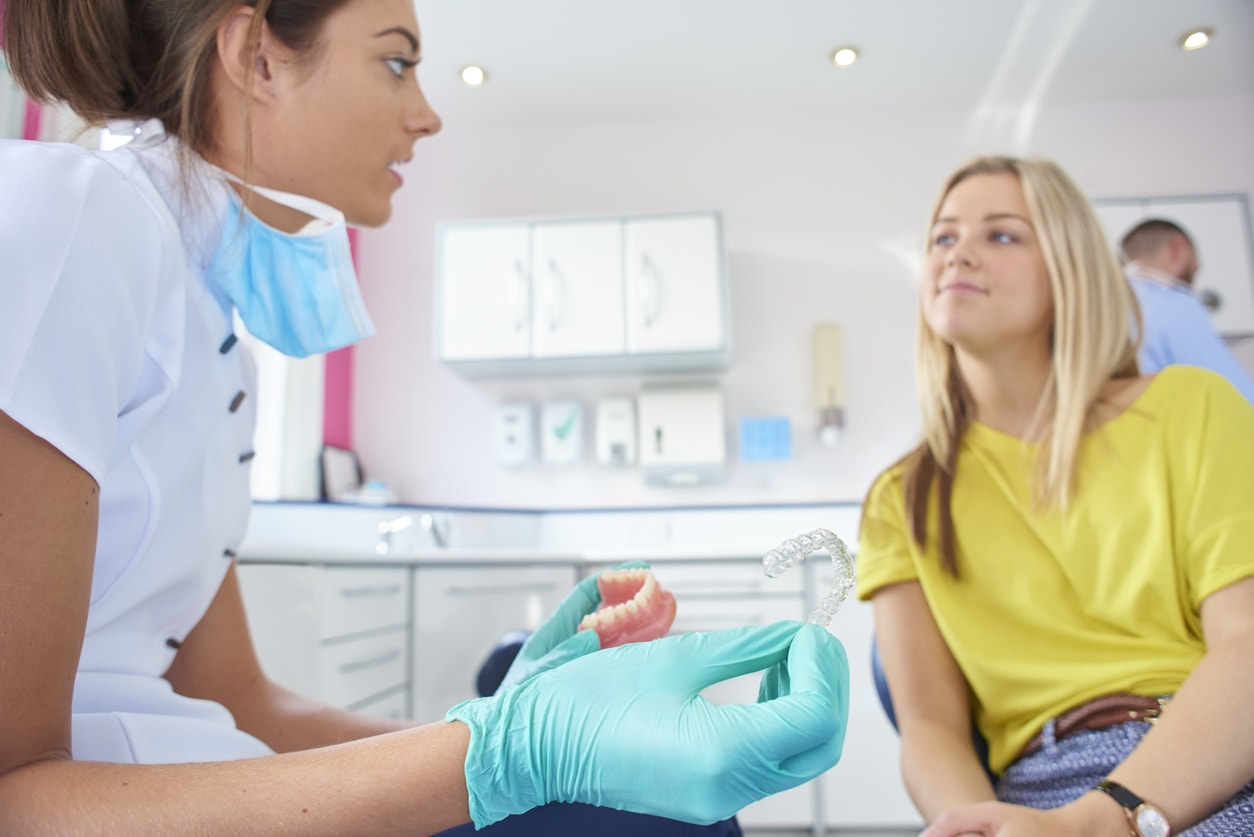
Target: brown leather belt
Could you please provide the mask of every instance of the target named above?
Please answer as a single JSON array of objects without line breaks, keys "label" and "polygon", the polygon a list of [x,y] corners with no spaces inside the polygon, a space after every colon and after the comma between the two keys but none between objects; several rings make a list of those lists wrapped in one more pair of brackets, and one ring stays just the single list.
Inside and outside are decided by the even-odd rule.
[{"label": "brown leather belt", "polygon": [[[1065,712],[1055,718],[1054,739],[1059,740],[1082,731],[1104,729],[1132,721],[1147,721],[1152,723],[1158,718],[1167,702],[1166,698],[1149,697],[1123,693],[1102,696]],[[1043,745],[1042,733],[1038,732],[1021,751],[1018,758],[1023,758],[1040,750]]]}]

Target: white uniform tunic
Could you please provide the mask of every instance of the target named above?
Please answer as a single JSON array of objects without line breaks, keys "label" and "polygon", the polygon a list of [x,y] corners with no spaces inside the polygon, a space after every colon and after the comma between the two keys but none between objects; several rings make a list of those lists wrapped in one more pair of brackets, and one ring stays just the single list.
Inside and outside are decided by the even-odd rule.
[{"label": "white uniform tunic", "polygon": [[150,122],[141,138],[117,151],[97,152],[62,144],[0,142],[0,409],[82,466],[99,484],[100,523],[87,626],[73,697],[73,754],[79,760],[151,763],[226,759],[268,754],[265,744],[238,730],[224,706],[177,696],[162,675],[173,662],[177,645],[197,624],[214,596],[243,536],[250,504],[248,475],[255,413],[252,367],[240,344],[232,345],[230,307],[207,282],[203,268],[220,238],[226,197],[223,184],[202,174],[189,190],[177,179],[175,143]]}]

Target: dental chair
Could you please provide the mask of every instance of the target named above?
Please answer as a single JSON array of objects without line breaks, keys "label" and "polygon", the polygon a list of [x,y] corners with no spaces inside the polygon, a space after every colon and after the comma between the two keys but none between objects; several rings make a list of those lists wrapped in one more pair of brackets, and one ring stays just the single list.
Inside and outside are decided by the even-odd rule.
[{"label": "dental chair", "polygon": [[[502,820],[478,831],[470,823],[438,833],[435,837],[472,837],[477,834],[492,837],[562,837],[566,835],[594,835],[604,837],[743,837],[743,833],[735,817],[706,826],[690,824],[670,819],[578,803],[552,803]],[[514,631],[502,637],[481,665],[476,677],[476,690],[481,697],[494,694],[528,636],[529,631]]]}]

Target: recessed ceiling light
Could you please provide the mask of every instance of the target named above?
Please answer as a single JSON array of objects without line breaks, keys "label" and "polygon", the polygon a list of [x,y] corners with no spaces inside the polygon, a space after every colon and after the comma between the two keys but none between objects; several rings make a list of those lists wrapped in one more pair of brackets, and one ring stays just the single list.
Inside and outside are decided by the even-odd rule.
[{"label": "recessed ceiling light", "polygon": [[852,47],[843,47],[834,51],[831,59],[836,66],[844,67],[852,65],[859,58],[857,50]]},{"label": "recessed ceiling light", "polygon": [[1183,49],[1188,51],[1200,49],[1208,45],[1213,35],[1213,29],[1205,28],[1190,32],[1181,37],[1180,41],[1180,45]]},{"label": "recessed ceiling light", "polygon": [[473,87],[481,86],[486,80],[486,72],[480,67],[476,65],[471,65],[461,69],[461,77],[464,82]]}]

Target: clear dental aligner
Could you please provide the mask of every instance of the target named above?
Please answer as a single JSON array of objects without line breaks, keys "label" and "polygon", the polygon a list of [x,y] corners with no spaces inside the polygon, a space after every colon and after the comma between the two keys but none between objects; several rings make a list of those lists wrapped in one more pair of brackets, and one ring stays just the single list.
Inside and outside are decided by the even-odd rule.
[{"label": "clear dental aligner", "polygon": [[822,600],[819,607],[811,613],[807,622],[827,627],[855,584],[854,565],[846,544],[830,530],[820,529],[786,540],[763,556],[764,571],[768,577],[777,578],[789,568],[798,565],[814,552],[825,551],[831,555],[836,580],[831,590]]}]

